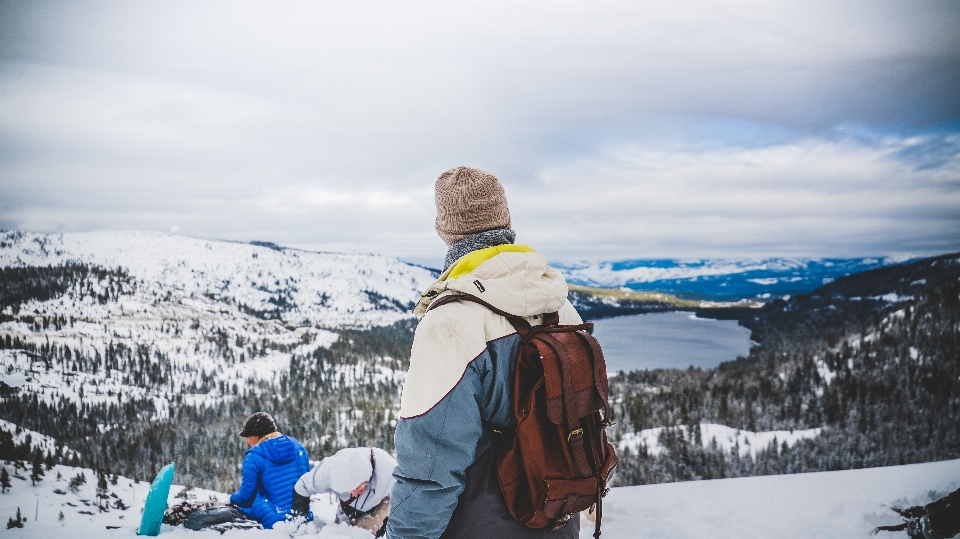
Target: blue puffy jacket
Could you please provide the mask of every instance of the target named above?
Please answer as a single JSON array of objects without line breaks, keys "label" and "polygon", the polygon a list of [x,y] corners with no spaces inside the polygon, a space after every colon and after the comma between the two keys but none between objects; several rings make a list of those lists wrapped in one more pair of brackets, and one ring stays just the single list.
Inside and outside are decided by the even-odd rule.
[{"label": "blue puffy jacket", "polygon": [[270,529],[277,522],[285,519],[292,504],[293,488],[300,476],[310,470],[310,466],[307,451],[298,441],[285,435],[262,441],[246,451],[242,469],[242,482],[237,492],[231,495],[230,502],[236,505],[246,515],[259,521],[265,528]]}]

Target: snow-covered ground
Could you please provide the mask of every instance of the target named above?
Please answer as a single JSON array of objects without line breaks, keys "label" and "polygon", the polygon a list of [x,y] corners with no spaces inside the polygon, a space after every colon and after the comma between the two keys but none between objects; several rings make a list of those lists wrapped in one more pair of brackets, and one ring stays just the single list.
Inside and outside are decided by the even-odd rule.
[{"label": "snow-covered ground", "polygon": [[[901,519],[888,508],[926,504],[960,487],[960,460],[881,468],[701,481],[616,488],[611,491],[604,503],[603,537],[610,539],[645,538],[677,539],[700,538],[723,539],[835,538],[839,539],[868,538],[874,527],[900,523]],[[874,537],[907,539],[906,532],[881,532]],[[580,539],[590,538],[592,531],[583,525]]]},{"label": "snow-covered ground", "polygon": [[[754,432],[737,429],[722,425],[706,423],[700,423],[700,435],[703,447],[709,447],[713,441],[716,441],[718,448],[728,455],[733,448],[738,448],[738,453],[741,458],[748,456],[755,459],[757,449],[767,449],[774,440],[778,448],[784,443],[791,448],[798,441],[808,438],[814,438],[820,434],[821,428],[787,431],[772,431]],[[628,448],[636,454],[641,446],[646,446],[646,450],[649,455],[657,456],[665,449],[660,443],[660,436],[663,431],[663,427],[642,430],[638,433],[626,433],[620,441],[619,445],[620,449]],[[685,438],[690,438],[688,426],[675,427],[684,433]]]},{"label": "snow-covered ground", "polygon": [[[861,470],[715,480],[614,488],[604,502],[603,537],[610,539],[656,538],[667,539],[709,538],[713,539],[832,538],[867,538],[875,526],[899,523],[899,518],[888,508],[928,503],[960,486],[960,460]],[[16,516],[17,507],[27,520],[22,529],[5,530],[5,538],[47,538],[61,536],[75,538],[134,537],[149,484],[120,477],[115,485],[108,483],[109,511],[101,512],[97,506],[96,489],[97,477],[92,471],[58,465],[35,487],[26,479],[13,478],[13,488],[0,496],[0,520]],[[369,539],[371,534],[358,529],[328,524],[318,534],[314,529],[300,530],[302,536],[323,539]],[[274,530],[228,531],[224,538],[279,539],[290,537],[292,530],[281,526]],[[310,506],[321,521],[332,522],[334,506],[329,496],[318,496]],[[217,531],[195,532],[165,525],[160,536],[174,538],[221,537]],[[226,500],[224,494],[194,488],[189,495],[199,500]],[[87,480],[73,493],[68,481],[82,472]],[[593,532],[592,524],[583,519],[580,538],[587,539]],[[169,504],[179,503],[183,487],[175,486],[171,491]],[[907,537],[904,533],[880,532],[879,538]],[[119,499],[128,509],[117,509]]]}]

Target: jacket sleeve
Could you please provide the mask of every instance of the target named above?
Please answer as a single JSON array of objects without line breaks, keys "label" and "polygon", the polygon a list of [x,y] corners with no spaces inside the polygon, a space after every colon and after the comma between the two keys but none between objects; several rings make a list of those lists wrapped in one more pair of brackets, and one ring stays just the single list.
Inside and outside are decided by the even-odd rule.
[{"label": "jacket sleeve", "polygon": [[[478,348],[476,343],[468,343],[459,337],[456,326],[431,319],[429,315],[421,321],[411,356],[411,365],[404,392],[423,387],[423,380],[411,379],[426,372],[440,387],[429,388],[437,397],[430,397],[433,406],[405,418],[403,404],[395,435],[398,466],[394,472],[395,483],[391,495],[391,507],[387,531],[388,539],[438,538],[446,528],[465,484],[465,470],[474,462],[482,429],[480,405],[485,362],[483,356],[489,354],[481,339],[479,352],[468,358],[466,350]],[[449,389],[441,382],[451,378],[458,381]],[[421,362],[429,362],[429,369],[425,369]],[[451,368],[453,372],[434,372]]]},{"label": "jacket sleeve", "polygon": [[302,475],[297,482],[294,489],[297,494],[308,497],[319,494],[331,491],[330,484],[330,472],[329,468],[330,462],[330,457],[325,458],[316,466]]},{"label": "jacket sleeve", "polygon": [[251,507],[258,493],[260,477],[263,471],[262,460],[259,456],[252,452],[248,452],[244,459],[242,469],[242,480],[238,491],[231,495],[230,502],[241,507]]}]

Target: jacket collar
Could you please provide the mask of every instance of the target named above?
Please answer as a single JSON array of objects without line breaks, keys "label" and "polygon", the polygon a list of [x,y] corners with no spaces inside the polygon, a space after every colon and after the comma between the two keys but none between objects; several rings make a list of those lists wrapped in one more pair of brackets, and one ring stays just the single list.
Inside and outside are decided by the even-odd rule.
[{"label": "jacket collar", "polygon": [[530,316],[559,310],[566,300],[567,286],[561,273],[547,265],[547,259],[529,246],[506,244],[478,250],[467,254],[449,267],[422,295],[413,313],[423,315],[435,298],[451,293],[471,294],[506,312],[520,316]]}]

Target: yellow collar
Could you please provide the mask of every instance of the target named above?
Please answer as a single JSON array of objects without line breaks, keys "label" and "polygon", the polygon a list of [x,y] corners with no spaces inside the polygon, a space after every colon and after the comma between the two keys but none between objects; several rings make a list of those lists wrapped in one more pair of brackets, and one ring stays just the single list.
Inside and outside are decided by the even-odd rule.
[{"label": "yellow collar", "polygon": [[504,244],[470,252],[462,257],[448,268],[439,278],[440,281],[456,279],[473,271],[483,263],[497,255],[504,252],[534,252],[533,248],[526,245]]},{"label": "yellow collar", "polygon": [[260,438],[254,446],[254,447],[260,443],[264,441],[282,436],[283,435],[279,432],[275,431],[275,432],[270,433]]}]

